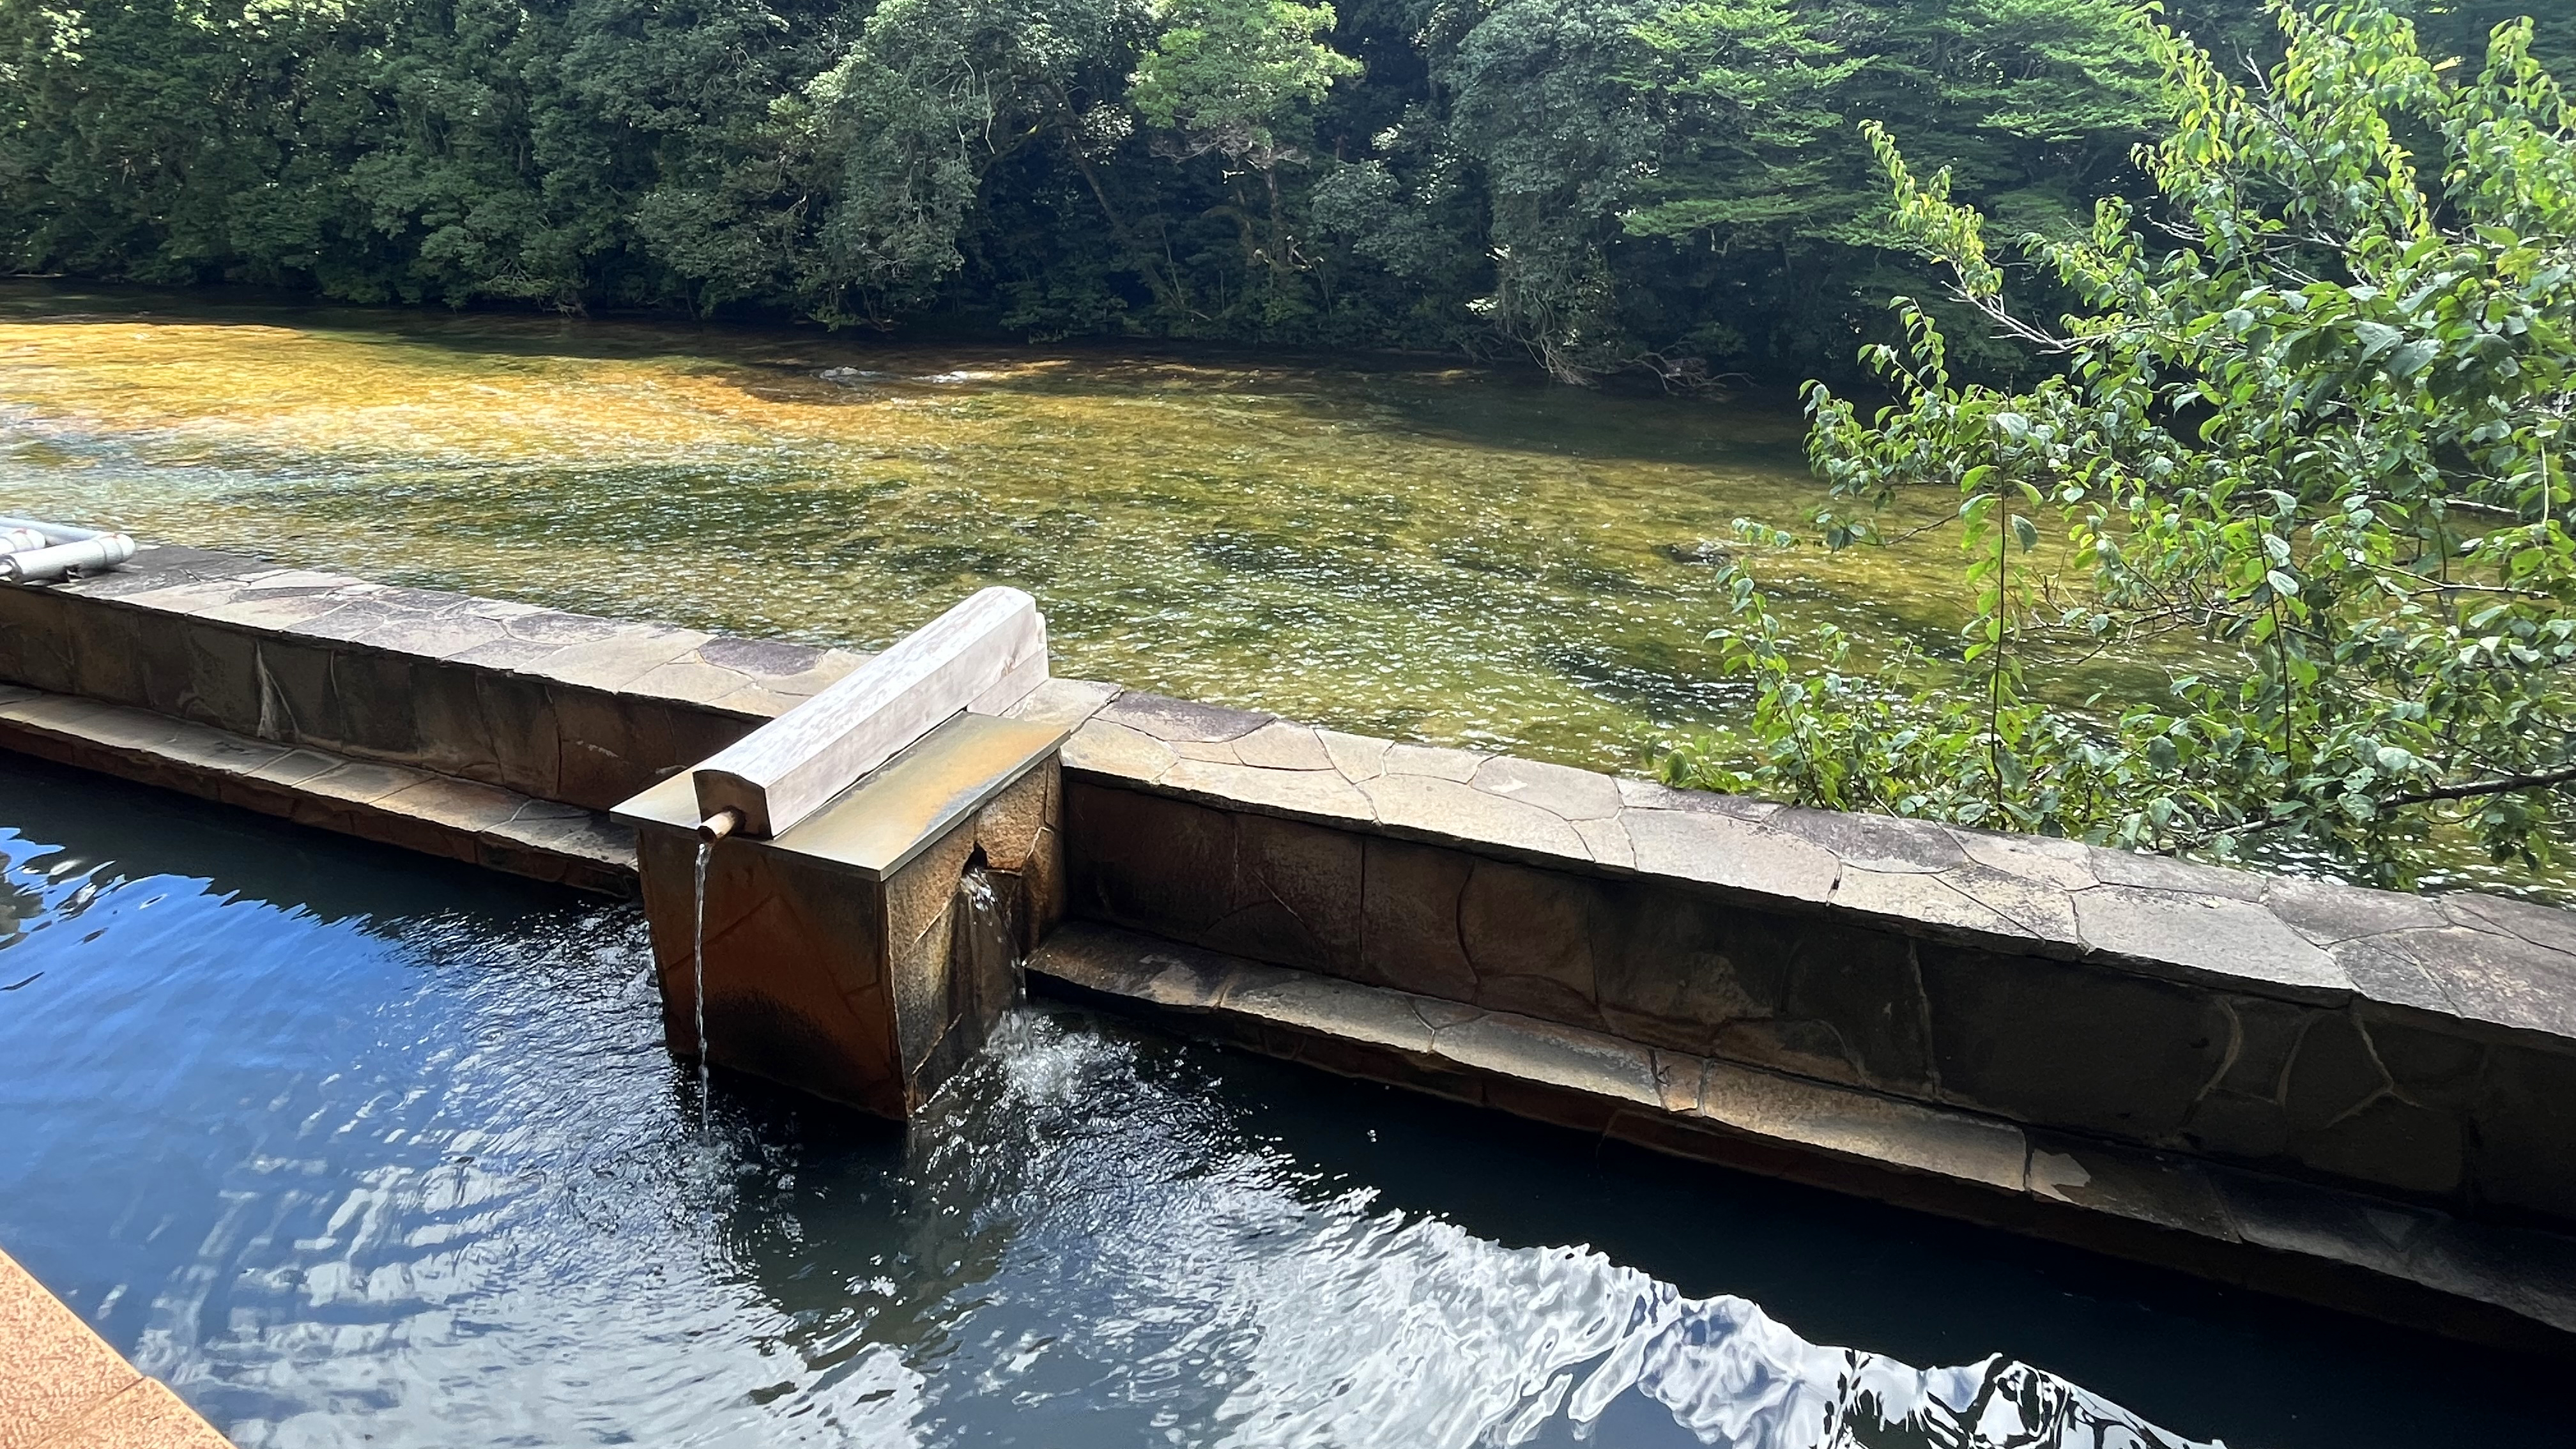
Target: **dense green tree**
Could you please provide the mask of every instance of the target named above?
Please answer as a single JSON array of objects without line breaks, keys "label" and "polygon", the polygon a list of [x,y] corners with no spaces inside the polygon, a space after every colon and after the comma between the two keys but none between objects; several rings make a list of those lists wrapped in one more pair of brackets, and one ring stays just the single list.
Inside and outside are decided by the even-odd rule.
[{"label": "dense green tree", "polygon": [[1499,0],[1467,17],[1442,17],[1461,30],[1434,71],[1448,104],[1450,137],[1481,174],[1493,268],[1492,291],[1469,304],[1504,336],[1524,346],[1560,378],[1575,380],[1619,364],[1633,341],[1622,324],[1621,216],[1635,204],[1641,182],[1652,173],[1665,139],[1627,71],[1639,47],[1637,28],[1653,14],[1649,0]]},{"label": "dense green tree", "polygon": [[1212,153],[1258,177],[1262,191],[1258,211],[1238,205],[1230,209],[1242,231],[1246,265],[1265,274],[1268,319],[1276,323],[1302,310],[1300,289],[1291,289],[1292,274],[1307,268],[1284,201],[1280,170],[1307,162],[1314,110],[1334,83],[1360,74],[1361,66],[1320,39],[1335,23],[1331,5],[1301,5],[1289,0],[1171,0],[1163,9],[1161,30],[1140,61],[1127,99],[1144,121],[1181,138],[1166,154],[1187,158]]},{"label": "dense green tree", "polygon": [[2075,225],[2093,195],[2132,183],[2126,154],[2150,116],[2149,72],[2131,43],[2131,0],[1906,0],[1864,12],[1786,0],[1732,0],[1665,7],[1639,33],[1653,51],[1652,87],[1672,137],[1643,207],[1623,218],[1626,234],[1739,260],[1725,272],[1745,298],[1719,316],[1742,316],[1763,330],[1748,344],[1710,349],[1794,359],[1807,368],[1831,368],[1831,355],[1884,318],[1884,296],[1913,279],[1885,249],[1886,199],[1859,126],[1871,120],[1897,129],[1951,169],[1955,187],[2015,225],[2045,229]]},{"label": "dense green tree", "polygon": [[[1924,284],[1920,260],[1885,243],[1886,206],[1859,123],[1876,119],[1951,174],[1955,194],[2016,227],[2075,228],[2088,197],[2143,188],[2127,159],[2152,111],[2124,0],[1351,0],[1341,8],[1298,0],[14,0],[0,0],[0,266],[162,282],[241,280],[360,300],[767,311],[882,327],[934,315],[1016,330],[1525,353],[1571,381],[1637,368],[1685,382],[1720,370],[1845,375],[1856,343],[1889,333],[1885,297]],[[2431,37],[2465,54],[2524,0],[2412,0]],[[2248,55],[2279,47],[2246,0],[2190,0],[2178,18]],[[1962,365],[2024,369],[2027,358],[1954,327]],[[2533,47],[2576,46],[2564,14],[2543,19]]]},{"label": "dense green tree", "polygon": [[[2483,61],[2461,67],[2425,52],[2405,19],[2366,1],[2314,14],[2275,5],[2282,58],[2263,78],[2242,81],[2190,41],[2141,19],[2137,46],[2162,68],[2166,134],[2142,157],[2154,189],[2142,206],[2106,199],[2088,232],[2022,242],[2081,302],[2061,323],[2040,322],[2012,303],[1980,211],[1955,201],[1947,173],[1919,182],[1886,132],[1874,132],[1902,231],[1950,273],[1961,308],[2061,365],[2025,388],[1986,386],[1954,373],[1942,327],[1908,304],[1906,343],[1872,350],[1897,399],[1870,422],[1834,391],[1813,388],[1812,457],[1850,513],[1824,520],[1829,546],[1873,541],[1870,506],[1918,483],[1955,489],[1968,624],[1961,663],[1913,698],[1841,666],[1844,638],[1786,638],[1751,574],[1737,575],[1729,657],[1761,692],[1750,762],[1713,740],[1675,754],[1672,778],[1862,808],[2168,849],[2293,850],[2395,882],[2465,833],[2503,860],[2548,861],[2576,822],[2576,540],[2569,535],[2569,427],[2576,418],[2576,113],[2533,56],[2528,23],[2499,27]],[[2072,702],[2046,688],[2033,668],[2112,646],[2173,663],[2163,696]]]}]

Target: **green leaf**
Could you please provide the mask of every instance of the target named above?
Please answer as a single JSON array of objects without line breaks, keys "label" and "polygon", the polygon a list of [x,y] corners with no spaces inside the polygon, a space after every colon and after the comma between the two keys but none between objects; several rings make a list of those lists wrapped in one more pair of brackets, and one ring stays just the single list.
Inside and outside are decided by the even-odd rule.
[{"label": "green leaf", "polygon": [[2421,371],[2439,355],[2442,345],[2433,339],[2418,339],[2397,349],[2387,364],[2387,370],[2392,377],[2402,379],[2410,377]]}]

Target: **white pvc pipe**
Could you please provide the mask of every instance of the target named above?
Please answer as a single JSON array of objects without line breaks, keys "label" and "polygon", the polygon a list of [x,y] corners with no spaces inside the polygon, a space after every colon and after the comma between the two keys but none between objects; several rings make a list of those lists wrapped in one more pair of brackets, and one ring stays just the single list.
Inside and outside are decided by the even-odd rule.
[{"label": "white pvc pipe", "polygon": [[101,531],[25,518],[0,516],[0,529],[27,529],[40,535],[47,541],[54,544],[71,544],[91,541],[101,536]]},{"label": "white pvc pipe", "polygon": [[138,547],[133,539],[120,533],[95,534],[86,540],[0,556],[0,578],[18,584],[59,580],[74,570],[108,569],[132,559]]},{"label": "white pvc pipe", "polygon": [[0,555],[30,551],[47,546],[48,542],[44,535],[31,528],[11,527],[0,531]]}]

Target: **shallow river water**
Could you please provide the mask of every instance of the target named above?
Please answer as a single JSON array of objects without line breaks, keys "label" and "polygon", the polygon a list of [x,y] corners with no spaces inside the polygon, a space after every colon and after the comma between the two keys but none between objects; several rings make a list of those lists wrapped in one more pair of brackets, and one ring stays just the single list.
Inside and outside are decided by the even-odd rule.
[{"label": "shallow river water", "polygon": [[2558,1376],[2463,1349],[1750,1178],[1602,1148],[1570,1135],[1190,1044],[1063,1008],[1035,1008],[907,1133],[717,1075],[704,1130],[695,1074],[664,1051],[635,912],[0,756],[0,1244],[247,1449],[275,1446],[817,1445],[1423,1449],[1509,1444],[1826,1449],[2154,1449],[2196,1443],[2324,1449],[2564,1443]]},{"label": "shallow river water", "polygon": [[[1671,731],[1723,721],[1736,706],[1704,636],[1723,616],[1711,562],[1743,516],[1794,526],[1815,500],[1794,405],[1605,395],[1433,364],[1309,365],[1078,350],[879,346],[810,332],[227,303],[220,294],[155,294],[0,281],[0,508],[105,523],[149,536],[612,614],[873,648],[990,582],[1029,588],[1047,609],[1060,671],[1380,734],[1518,750],[1596,767],[1631,765]],[[1951,543],[1895,551],[1766,560],[1796,616],[1951,647]]]}]

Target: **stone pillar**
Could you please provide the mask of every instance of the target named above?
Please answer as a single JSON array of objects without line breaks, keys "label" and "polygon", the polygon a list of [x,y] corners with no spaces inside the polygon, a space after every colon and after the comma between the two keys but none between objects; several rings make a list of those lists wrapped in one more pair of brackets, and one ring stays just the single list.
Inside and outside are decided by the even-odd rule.
[{"label": "stone pillar", "polygon": [[[776,839],[725,838],[708,847],[704,923],[704,1051],[709,1060],[897,1120],[908,1118],[980,1045],[1017,990],[1014,967],[1064,910],[1059,728],[981,715],[956,715]],[[687,772],[619,806],[615,815],[637,829],[642,879],[671,1049],[685,1058],[699,1054],[696,889],[699,807]],[[988,882],[1008,943],[978,928],[970,871]]]}]

